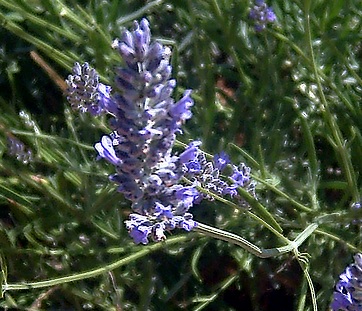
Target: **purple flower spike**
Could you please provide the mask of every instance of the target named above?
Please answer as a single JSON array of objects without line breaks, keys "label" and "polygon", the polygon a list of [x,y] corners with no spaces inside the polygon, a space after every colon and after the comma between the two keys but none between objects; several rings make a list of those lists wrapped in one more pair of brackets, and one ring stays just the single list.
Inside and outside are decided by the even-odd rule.
[{"label": "purple flower spike", "polygon": [[108,109],[113,110],[114,108],[114,103],[110,96],[111,87],[103,84],[99,82],[99,77],[95,69],[91,68],[88,63],[81,64],[75,63],[73,70],[73,75],[69,75],[66,81],[68,87],[66,91],[67,99],[73,108],[81,111],[82,112],[88,112],[94,115],[99,115]]},{"label": "purple flower spike", "polygon": [[340,276],[339,280],[335,287],[335,290],[333,296],[333,300],[330,307],[333,311],[358,311],[362,310],[362,254],[359,253],[354,256],[354,263],[350,264]]},{"label": "purple flower spike", "polygon": [[23,164],[27,164],[33,161],[34,157],[32,151],[25,146],[23,142],[13,136],[8,135],[7,137],[8,151],[10,155],[16,157],[17,160],[22,162]]},{"label": "purple flower spike", "polygon": [[254,27],[257,32],[259,32],[265,29],[267,24],[272,23],[276,21],[276,16],[272,8],[267,6],[264,0],[256,0],[254,5],[249,14],[249,18],[253,20],[255,24]]},{"label": "purple flower spike", "polygon": [[[219,155],[215,155],[212,162],[206,160],[205,153],[199,152],[195,160],[185,163],[186,171],[185,176],[194,182],[194,184],[208,190],[210,192],[220,196],[230,195],[229,196],[238,200],[241,206],[247,205],[247,202],[240,197],[237,190],[238,187],[242,187],[254,196],[254,184],[250,179],[250,168],[243,164],[243,163],[238,166],[232,165],[233,169],[231,176],[226,176],[226,182],[221,178],[220,173],[230,161],[228,156],[223,152]],[[213,196],[203,192],[198,194],[194,201],[194,204],[200,203],[203,199],[214,200]]]},{"label": "purple flower spike", "polygon": [[195,205],[205,198],[212,200],[213,196],[197,191],[198,185],[218,195],[237,196],[236,187],[248,185],[248,175],[243,171],[240,176],[233,175],[238,185],[231,185],[220,179],[220,173],[230,161],[224,152],[214,157],[214,162],[208,162],[199,148],[201,141],[191,142],[185,150],[178,155],[174,153],[173,149],[177,135],[181,133],[181,125],[192,116],[191,109],[194,103],[191,97],[191,90],[186,90],[180,100],[176,101],[172,96],[177,83],[172,77],[172,67],[170,62],[171,52],[170,48],[152,40],[149,22],[145,19],[134,22],[132,30],[124,30],[119,39],[113,41],[112,47],[117,50],[123,60],[124,66],[115,68],[115,79],[112,88],[99,82],[98,74],[86,63],[82,65],[76,63],[73,69],[73,75],[68,76],[68,100],[74,108],[89,112],[93,115],[104,113],[110,115],[109,125],[112,130],[111,134],[105,135],[94,146],[99,156],[115,166],[115,173],[108,178],[118,185],[117,190],[130,202],[133,212],[125,222],[129,234],[136,244],[146,244],[151,240],[158,242],[166,239],[166,233],[177,228],[190,231],[197,225],[189,211]]}]

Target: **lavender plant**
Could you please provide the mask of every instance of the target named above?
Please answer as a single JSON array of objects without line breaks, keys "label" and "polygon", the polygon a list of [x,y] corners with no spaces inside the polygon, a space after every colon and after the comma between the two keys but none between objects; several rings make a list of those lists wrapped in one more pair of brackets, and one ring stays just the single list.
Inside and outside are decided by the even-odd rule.
[{"label": "lavender plant", "polygon": [[205,155],[200,149],[201,141],[191,141],[182,153],[174,152],[176,135],[182,133],[181,125],[192,116],[190,108],[194,105],[190,90],[186,90],[180,100],[176,101],[171,97],[177,81],[171,78],[172,68],[170,64],[171,49],[151,40],[150,23],[145,19],[135,23],[132,31],[124,30],[120,39],[116,39],[112,46],[117,50],[125,65],[116,68],[115,91],[111,87],[100,83],[97,73],[86,63],[82,65],[76,63],[72,73],[67,80],[67,98],[73,108],[96,115],[104,113],[111,115],[109,122],[112,131],[109,135],[105,135],[94,146],[100,157],[114,165],[116,173],[110,176],[110,180],[118,184],[118,190],[130,201],[133,212],[125,222],[130,235],[136,244],[147,244],[150,238],[157,242],[166,240],[165,232],[180,228],[189,231],[195,229],[200,232],[241,246],[261,257],[269,257],[293,250],[305,240],[317,226],[311,225],[297,238],[298,244],[293,244],[276,230],[269,226],[272,231],[289,244],[285,247],[268,250],[261,249],[238,236],[195,221],[189,209],[204,199],[214,200],[214,198],[227,196],[237,201],[240,205],[247,205],[240,195],[240,188],[250,195],[254,195],[254,185],[250,177],[250,168],[243,163],[237,166],[230,164],[231,169],[223,180],[221,174],[229,163],[229,157],[224,153],[215,156],[213,161],[208,161]]},{"label": "lavender plant", "polygon": [[[9,155],[25,160],[29,149],[20,141],[24,137],[36,150],[37,163],[20,168],[5,156],[1,164],[0,200],[2,205],[1,232],[1,292],[8,299],[0,301],[0,307],[32,308],[41,304],[57,305],[58,289],[64,293],[61,297],[63,310],[68,303],[109,310],[119,301],[116,309],[177,308],[185,298],[179,290],[173,290],[177,279],[185,280],[186,310],[196,301],[196,308],[234,308],[223,299],[234,284],[254,302],[244,309],[290,310],[294,307],[299,310],[338,310],[360,310],[360,244],[361,214],[360,203],[361,136],[359,122],[361,118],[358,89],[362,84],[358,59],[360,44],[358,38],[360,9],[343,1],[299,2],[273,1],[273,8],[263,1],[190,1],[186,9],[177,2],[150,1],[133,13],[137,5],[131,1],[95,2],[74,7],[63,1],[42,1],[35,12],[29,4],[0,0],[2,31],[23,38],[20,50],[17,43],[11,56],[11,40],[4,40],[0,65],[8,75],[12,91],[2,94],[0,106],[5,106],[0,118],[0,127],[18,140],[9,141],[6,135],[0,135],[0,155],[7,148]],[[84,59],[95,59],[97,71],[86,63],[75,65],[68,79],[68,99],[73,108],[89,115],[75,115],[67,107],[62,115],[60,94],[38,85],[41,72],[29,80],[17,51],[28,51],[28,41],[46,61],[50,59],[68,72],[83,45],[88,47],[80,53]],[[122,66],[116,68],[113,86],[101,83],[108,72],[104,66],[115,59],[108,34],[118,32],[120,26],[147,13],[158,21],[153,31],[169,35],[177,44],[179,56],[172,59],[178,71],[197,91],[188,90],[179,98],[170,63],[171,49],[152,40],[147,20],[136,22],[132,31],[126,31],[112,44],[122,57]],[[284,256],[271,260],[256,260],[244,252],[224,244],[210,243],[206,248],[196,234],[177,234],[176,229],[196,232],[240,246],[258,257],[270,257],[289,252],[298,260],[311,290],[311,299],[305,299],[308,290],[302,279],[301,270]],[[237,263],[237,268],[224,264],[231,276],[220,281],[193,283],[193,276],[202,277],[213,258],[218,264],[225,254]],[[215,211],[215,226],[228,227],[263,246],[281,242],[286,246],[270,249],[261,249],[238,235],[202,223],[205,205]],[[347,252],[357,253],[355,260],[340,276],[331,302],[334,280],[330,271]],[[19,125],[17,111],[28,105],[29,115],[49,114],[49,118],[41,118],[39,131],[24,119]],[[129,205],[133,208],[125,223],[131,237],[136,244],[162,241],[145,247],[119,242],[128,237],[126,230],[120,230],[119,217],[128,217],[122,208]],[[229,141],[233,159],[242,157],[253,169],[242,163],[235,166],[224,152],[212,157],[201,149],[223,149]],[[109,131],[96,143],[90,128],[105,129],[103,120],[109,120]],[[310,258],[300,255],[298,247],[318,225],[306,250],[311,254]],[[182,127],[186,121],[196,140],[182,144]],[[178,267],[165,278],[163,268],[170,258],[169,249],[174,250],[171,266]],[[290,301],[276,304],[269,298],[274,294],[293,297]],[[142,282],[148,277],[163,284],[155,290],[153,282]],[[109,183],[103,174],[110,166],[113,171]],[[114,291],[108,289],[107,276],[110,271]],[[106,163],[89,161],[97,153]],[[292,241],[285,237],[307,228]],[[276,20],[278,14],[278,27],[264,33]],[[209,256],[212,247],[217,247],[217,256]],[[112,270],[125,266],[112,277]],[[115,183],[118,187],[119,196],[112,190]],[[162,249],[162,260],[154,260]],[[6,74],[0,85],[7,85]],[[266,285],[254,292],[257,284]],[[98,276],[88,284],[85,279]],[[243,284],[251,282],[250,291]],[[328,174],[329,167],[338,173]],[[164,299],[165,291],[173,294]],[[76,284],[61,285],[79,280]],[[178,80],[177,89],[183,88]],[[122,290],[124,297],[117,296]],[[249,21],[243,19],[248,13]]]},{"label": "lavender plant", "polygon": [[[171,97],[177,81],[171,78],[172,68],[170,64],[171,50],[157,42],[151,42],[151,35],[148,20],[142,19],[139,23],[135,21],[133,31],[124,30],[120,39],[113,41],[113,47],[118,51],[124,62],[124,67],[116,67],[115,92],[111,92],[112,88],[101,83],[95,70],[87,64],[75,64],[72,75],[68,76],[67,85],[68,100],[72,106],[83,112],[87,111],[94,115],[105,113],[112,115],[109,124],[113,131],[110,135],[106,135],[94,146],[100,156],[115,166],[116,173],[110,176],[110,180],[118,184],[118,189],[132,204],[133,212],[125,223],[135,243],[147,244],[150,237],[155,241],[161,241],[167,238],[164,232],[179,228],[189,231],[198,225],[189,210],[195,204],[200,203],[202,199],[214,199],[212,193],[224,196],[239,197],[236,187],[243,187],[249,191],[253,190],[250,174],[250,168],[244,165],[232,166],[231,184],[221,179],[219,174],[231,162],[225,153],[215,156],[214,161],[207,161],[205,155],[199,148],[201,142],[197,141],[191,142],[182,153],[178,154],[173,151],[176,135],[182,133],[181,125],[192,116],[190,109],[194,103],[191,97],[191,90],[186,90],[182,98],[176,101]],[[199,187],[206,189],[209,194],[199,191]]]}]

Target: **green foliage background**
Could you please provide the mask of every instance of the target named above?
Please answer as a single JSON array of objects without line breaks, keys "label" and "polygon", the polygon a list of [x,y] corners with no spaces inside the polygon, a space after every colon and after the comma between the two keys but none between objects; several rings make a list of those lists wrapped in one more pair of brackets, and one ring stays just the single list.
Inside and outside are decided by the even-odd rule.
[{"label": "green foliage background", "polygon": [[[259,259],[239,247],[194,233],[176,232],[164,243],[136,246],[129,237],[123,223],[130,211],[129,205],[107,179],[113,168],[104,161],[97,161],[92,145],[108,130],[106,120],[73,112],[67,104],[56,76],[66,79],[74,62],[88,61],[100,74],[104,83],[111,83],[120,58],[111,48],[111,43],[124,27],[131,27],[132,21],[146,17],[150,20],[153,37],[172,47],[174,75],[178,82],[176,98],[187,88],[194,89],[193,118],[186,124],[182,142],[197,138],[203,140],[203,149],[211,155],[226,149],[235,163],[246,162],[252,169],[259,201],[274,217],[283,229],[283,235],[292,239],[310,223],[318,223],[319,227],[299,250],[310,254],[308,269],[313,282],[318,310],[327,310],[331,300],[334,283],[355,252],[361,251],[361,211],[352,209],[351,204],[360,201],[362,157],[361,68],[362,4],[360,0],[269,1],[277,16],[277,22],[262,33],[256,33],[248,16],[252,2],[239,0],[178,1],[93,0],[89,1],[37,0],[0,0],[0,243],[2,280],[6,290],[0,306],[22,309],[45,310],[314,310],[307,281],[292,253],[269,259]],[[196,220],[236,233],[261,247],[276,247],[282,244],[274,235],[241,210],[233,210],[221,202],[203,203],[192,210]],[[23,164],[7,153],[7,138],[9,134],[21,140],[35,153],[34,163]],[[11,290],[11,284],[51,280],[47,287]],[[41,57],[56,73],[49,75],[30,55]],[[79,280],[58,279],[70,275]]]}]

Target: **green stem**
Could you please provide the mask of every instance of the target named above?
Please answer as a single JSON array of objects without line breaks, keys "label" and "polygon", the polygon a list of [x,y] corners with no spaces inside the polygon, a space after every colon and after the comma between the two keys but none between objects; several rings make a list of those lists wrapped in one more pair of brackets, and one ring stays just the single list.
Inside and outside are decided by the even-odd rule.
[{"label": "green stem", "polygon": [[278,195],[286,199],[292,204],[299,209],[306,212],[313,212],[313,209],[307,207],[298,202],[287,195],[287,194],[280,190],[278,188],[264,180],[252,174],[251,173],[252,178],[259,182],[263,184],[268,188],[274,192]]},{"label": "green stem", "polygon": [[221,286],[217,289],[215,291],[213,294],[205,298],[204,297],[200,297],[202,301],[201,302],[197,307],[192,310],[194,311],[198,311],[205,310],[209,304],[216,300],[225,290],[237,280],[240,276],[238,273],[235,273],[230,276],[224,280]]},{"label": "green stem", "polygon": [[307,156],[308,154],[310,168],[313,179],[314,180],[318,179],[319,171],[318,160],[312,132],[308,121],[307,115],[305,114],[299,109],[298,105],[293,102],[293,107],[295,110],[298,116],[301,123],[302,131],[304,135],[304,139],[307,150]]},{"label": "green stem", "polygon": [[[228,43],[233,42],[235,41],[228,38],[226,38],[225,42],[226,46],[227,51],[228,50],[230,55],[234,62],[234,64],[238,72],[239,76],[241,80],[244,84],[245,85],[245,89],[250,89],[251,83],[250,79],[249,78],[245,73],[241,64],[238,56],[233,46]],[[221,25],[225,25],[225,28],[227,28],[227,37],[230,37],[229,34],[229,25],[227,24],[228,20],[227,20],[225,15],[222,12],[219,6],[219,4],[217,0],[213,0],[211,3],[213,9],[215,14],[219,20],[218,23]]]},{"label": "green stem", "polygon": [[73,10],[67,7],[65,3],[63,1],[59,0],[55,0],[60,8],[61,8],[61,10],[59,14],[63,17],[67,18],[69,20],[79,27],[81,29],[86,30],[90,30],[92,26],[87,22],[83,20],[85,19],[80,18],[80,16],[74,12],[74,8]]},{"label": "green stem", "polygon": [[65,117],[68,128],[69,129],[74,141],[75,141],[75,144],[79,146],[78,149],[81,155],[82,155],[83,161],[88,167],[89,163],[89,159],[86,155],[84,150],[85,149],[80,147],[81,143],[81,141],[79,138],[77,130],[75,129],[74,122],[74,116],[71,112],[69,108],[66,108],[64,112]]},{"label": "green stem", "polygon": [[301,233],[297,237],[294,241],[290,241],[284,237],[283,238],[288,244],[284,246],[275,248],[267,249],[261,248],[257,246],[243,238],[235,234],[216,228],[198,222],[194,230],[208,236],[231,243],[241,247],[260,258],[268,258],[278,256],[295,250],[315,231],[318,226],[317,224],[311,224]]},{"label": "green stem", "polygon": [[322,235],[331,239],[341,244],[351,250],[351,252],[356,252],[354,253],[362,252],[362,249],[360,249],[353,245],[347,242],[343,239],[331,233],[327,232],[319,229],[314,231],[316,232],[314,233]]},{"label": "green stem", "polygon": [[[262,225],[282,239],[285,237],[281,233],[283,230],[273,217],[269,214],[265,207],[263,206],[253,197],[245,190],[241,188],[238,188],[238,192],[240,192],[243,197],[250,205],[254,207],[265,217],[272,223],[272,226],[259,217],[252,213],[248,211],[248,214]],[[238,205],[230,201],[203,188],[198,186],[196,189],[201,192],[206,194],[212,197],[218,201],[223,203],[235,209],[241,209]],[[185,178],[183,179],[190,184],[192,183]]]},{"label": "green stem", "polygon": [[164,1],[165,0],[156,0],[151,2],[150,2],[140,8],[140,9],[128,14],[124,17],[119,18],[116,22],[118,26],[119,25],[123,25],[128,22],[139,19],[141,17],[147,14],[150,14],[150,10],[151,11],[161,5]]},{"label": "green stem", "polygon": [[114,262],[105,266],[99,268],[84,272],[47,280],[43,281],[35,282],[29,282],[17,283],[9,284],[5,283],[2,288],[2,294],[7,291],[16,290],[23,290],[48,287],[91,278],[98,276],[113,270],[130,263],[145,256],[162,248],[170,245],[184,243],[191,238],[187,236],[179,236],[179,237],[167,239],[164,243],[157,243],[149,246],[145,246],[139,251]]},{"label": "green stem", "polygon": [[55,136],[44,134],[40,134],[32,132],[25,131],[19,130],[11,130],[11,133],[18,135],[25,136],[40,138],[49,140],[62,142],[76,146],[82,148],[86,150],[95,150],[93,149],[95,148],[90,145],[81,143],[82,142],[72,140],[72,139],[60,137],[61,136]]},{"label": "green stem", "polygon": [[345,57],[338,49],[333,41],[327,37],[326,39],[332,48],[334,52],[338,55],[339,59],[344,65],[360,86],[362,86],[362,79],[358,74],[352,67],[348,61],[349,57]]},{"label": "green stem", "polygon": [[358,192],[356,178],[354,174],[353,166],[350,159],[347,151],[344,144],[344,140],[341,132],[337,123],[330,110],[326,99],[324,93],[316,63],[312,44],[312,40],[310,22],[310,0],[305,0],[305,26],[307,37],[308,48],[312,62],[312,67],[316,82],[319,96],[321,101],[320,106],[324,119],[327,125],[332,133],[333,138],[336,145],[336,154],[340,157],[340,161],[352,195],[354,201],[358,201],[359,197]]},{"label": "green stem", "polygon": [[[308,67],[312,68],[314,66],[313,65],[308,57],[304,54],[303,50],[299,48],[296,44],[283,35],[277,32],[268,29],[267,31],[273,35],[278,39],[283,42],[289,45],[298,55],[302,57]],[[331,79],[322,72],[322,70],[317,68],[318,73],[321,78],[328,83],[329,87],[333,90],[345,105],[351,111],[355,114],[355,110],[353,106],[349,101],[338,88],[332,81]]]},{"label": "green stem", "polygon": [[53,31],[57,33],[63,37],[75,42],[79,42],[79,36],[73,33],[68,30],[70,29],[66,30],[55,25],[50,23],[43,19],[38,17],[35,15],[28,12],[19,6],[14,4],[15,3],[4,0],[0,0],[0,5],[1,5],[20,14],[35,25],[39,25],[40,26],[44,29]]},{"label": "green stem", "polygon": [[32,44],[41,50],[47,55],[56,61],[65,68],[70,69],[72,67],[68,64],[73,64],[73,60],[62,52],[54,48],[36,37],[31,35],[25,31],[18,25],[5,16],[4,14],[0,13],[0,25],[17,36],[23,39]]},{"label": "green stem", "polygon": [[314,286],[310,275],[308,269],[309,271],[309,265],[304,259],[303,261],[296,250],[295,253],[295,257],[296,257],[299,264],[303,271],[305,277],[307,281],[309,289],[310,289],[311,298],[313,307],[313,311],[317,311],[318,310],[317,303]]},{"label": "green stem", "polygon": [[246,160],[246,161],[249,165],[247,166],[250,166],[258,170],[260,169],[260,164],[247,152],[243,149],[233,143],[229,143],[228,145],[235,149],[236,149],[236,151],[240,153]]},{"label": "green stem", "polygon": [[[290,197],[285,193],[263,179],[251,173],[252,178],[266,186],[269,189],[278,195],[284,198],[297,208],[303,211],[308,212],[313,212],[313,209],[307,207],[298,202]],[[259,163],[250,155],[245,151],[239,147],[231,143],[229,145],[234,148],[245,157],[248,163],[250,162],[252,166],[257,169],[261,169]],[[314,170],[318,169],[317,163],[313,142],[311,141],[312,137],[310,131],[306,134],[310,145],[308,149],[312,156],[311,160],[314,164],[312,165]],[[268,172],[265,172],[265,175],[270,176],[272,175]]]}]

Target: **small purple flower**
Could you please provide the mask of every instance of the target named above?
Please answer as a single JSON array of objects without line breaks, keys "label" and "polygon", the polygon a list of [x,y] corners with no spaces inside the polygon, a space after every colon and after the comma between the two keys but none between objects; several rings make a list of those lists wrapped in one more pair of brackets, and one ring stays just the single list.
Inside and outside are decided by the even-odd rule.
[{"label": "small purple flower", "polygon": [[359,253],[354,256],[354,263],[350,264],[340,276],[335,288],[333,296],[333,300],[330,307],[331,307],[332,311],[337,311],[341,310],[346,311],[358,311],[362,310],[362,254]]},{"label": "small purple flower", "polygon": [[173,215],[172,210],[170,205],[166,206],[158,202],[156,202],[155,205],[156,205],[155,210],[153,214],[155,216],[159,219],[161,220],[165,219],[169,219],[173,218]]},{"label": "small purple flower", "polygon": [[361,208],[362,207],[362,203],[360,202],[355,202],[351,205],[352,209],[353,209],[357,210]]},{"label": "small purple flower", "polygon": [[254,26],[256,31],[259,32],[265,29],[267,24],[272,23],[276,21],[276,16],[272,8],[267,6],[265,2],[262,0],[255,0],[255,4],[251,10],[250,11],[249,16],[253,21],[254,19],[255,26]]},{"label": "small purple flower", "polygon": [[230,163],[230,159],[228,155],[224,152],[223,151],[219,154],[215,154],[214,158],[213,159],[215,167],[216,168],[221,171]]},{"label": "small purple flower", "polygon": [[166,240],[166,237],[164,233],[165,229],[165,225],[163,222],[155,224],[152,228],[152,239],[157,242],[163,241]]},{"label": "small purple flower", "polygon": [[250,168],[247,167],[243,164],[242,164],[238,166],[240,167],[234,165],[233,168],[233,173],[230,178],[232,179],[235,184],[236,185],[242,187],[248,183],[250,179],[249,172],[250,174]]},{"label": "small purple flower", "polygon": [[174,219],[178,228],[181,228],[187,231],[191,231],[193,228],[197,226],[197,222],[196,222],[191,218],[193,217],[192,214],[188,213],[186,213],[183,217],[179,216],[175,216]]},{"label": "small purple flower", "polygon": [[174,118],[178,120],[185,120],[190,119],[192,115],[190,111],[190,107],[193,105],[193,101],[191,98],[191,90],[186,90],[183,97],[170,109],[170,115]]},{"label": "small purple flower", "polygon": [[112,89],[111,86],[106,85],[102,83],[99,83],[97,88],[98,94],[98,101],[99,111],[108,111],[112,113],[116,113],[117,111],[117,107],[115,103],[111,97],[111,93]]},{"label": "small purple flower", "polygon": [[22,162],[23,164],[27,164],[33,161],[34,158],[32,150],[31,150],[25,146],[25,144],[18,139],[13,136],[8,135],[7,138],[8,151],[10,155],[16,157],[17,160]]},{"label": "small purple flower", "polygon": [[94,147],[98,152],[100,157],[104,158],[111,163],[116,166],[120,164],[121,160],[117,157],[114,149],[112,140],[109,136],[105,135],[101,138],[101,142],[95,143]]},{"label": "small purple flower", "polygon": [[199,196],[199,192],[192,186],[187,187],[179,185],[175,186],[178,188],[175,192],[175,197],[178,202],[179,202],[177,210],[177,214],[181,214],[180,213],[184,214],[189,208],[193,206],[195,199]]},{"label": "small purple flower", "polygon": [[238,195],[237,188],[238,187],[235,183],[234,185],[225,187],[222,194],[225,195],[231,195],[229,196],[233,197]]},{"label": "small purple flower", "polygon": [[150,227],[140,225],[142,226],[135,227],[131,229],[129,233],[130,235],[133,239],[136,245],[141,243],[145,245],[146,244],[148,244],[148,237],[151,232]]},{"label": "small purple flower", "polygon": [[187,169],[187,172],[191,174],[196,174],[201,172],[202,168],[201,164],[196,160],[188,162],[185,165]]},{"label": "small purple flower", "polygon": [[185,150],[185,151],[182,152],[179,157],[179,161],[182,163],[186,163],[195,160],[199,152],[199,147],[201,143],[200,141],[195,141],[191,142]]},{"label": "small purple flower", "polygon": [[147,217],[145,216],[133,213],[134,214],[130,214],[129,218],[130,219],[125,221],[126,227],[129,232],[130,235],[133,239],[136,244],[148,244],[148,236],[151,234],[152,228]]}]

